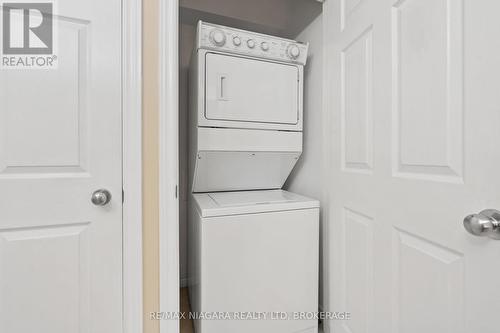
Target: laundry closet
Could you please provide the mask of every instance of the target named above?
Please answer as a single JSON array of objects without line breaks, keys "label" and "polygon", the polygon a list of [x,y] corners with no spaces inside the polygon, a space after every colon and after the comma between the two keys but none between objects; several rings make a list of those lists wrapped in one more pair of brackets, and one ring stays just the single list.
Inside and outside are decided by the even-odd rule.
[{"label": "laundry closet", "polygon": [[[179,166],[180,173],[179,200],[181,311],[189,296],[190,310],[200,313],[215,311],[238,312],[316,312],[322,305],[322,230],[321,211],[324,207],[322,180],[324,163],[322,149],[323,130],[322,109],[322,3],[310,0],[240,1],[217,0],[203,1],[186,0],[180,2],[179,71]],[[317,319],[266,320],[194,320],[194,329],[199,333],[231,331],[246,332],[318,332]]]}]

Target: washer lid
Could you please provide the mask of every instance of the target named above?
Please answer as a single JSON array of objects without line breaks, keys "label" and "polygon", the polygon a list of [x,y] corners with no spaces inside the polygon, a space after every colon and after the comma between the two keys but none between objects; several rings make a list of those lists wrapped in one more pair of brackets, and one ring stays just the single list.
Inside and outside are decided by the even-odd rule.
[{"label": "washer lid", "polygon": [[208,217],[257,213],[267,212],[314,208],[319,207],[319,201],[290,192],[282,190],[261,190],[257,191],[216,192],[212,193],[199,193],[193,194],[195,204],[202,217]]}]

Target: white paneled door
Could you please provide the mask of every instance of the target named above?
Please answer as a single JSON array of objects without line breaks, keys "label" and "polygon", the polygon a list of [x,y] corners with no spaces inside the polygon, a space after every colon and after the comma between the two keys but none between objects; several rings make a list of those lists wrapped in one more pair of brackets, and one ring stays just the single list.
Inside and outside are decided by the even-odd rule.
[{"label": "white paneled door", "polygon": [[330,311],[351,311],[352,320],[330,322],[330,332],[343,333],[468,333],[472,332],[495,333],[500,331],[497,318],[500,307],[500,240],[470,235],[461,224],[465,216],[488,208],[500,209],[500,130],[500,63],[499,20],[500,2],[492,0],[333,0],[325,2],[325,12],[326,105],[330,118],[330,226]]},{"label": "white paneled door", "polygon": [[[122,215],[121,134],[121,1],[69,0],[55,2],[53,23],[57,45],[56,53],[58,65],[56,69],[0,69],[0,332],[11,333],[117,333],[122,331]],[[113,197],[107,205],[99,206],[91,202],[91,194],[98,189],[107,189]]]}]

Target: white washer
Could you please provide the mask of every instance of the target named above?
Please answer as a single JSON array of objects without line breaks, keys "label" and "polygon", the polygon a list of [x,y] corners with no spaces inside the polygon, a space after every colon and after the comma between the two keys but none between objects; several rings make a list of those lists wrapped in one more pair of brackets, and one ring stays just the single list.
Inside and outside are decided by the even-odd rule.
[{"label": "white washer", "polygon": [[[205,315],[222,312],[256,316],[262,320],[195,320],[196,333],[282,333],[317,333],[317,319],[293,320],[293,316],[301,312],[311,314],[317,311],[318,301],[319,201],[281,190],[254,191],[203,193],[192,194],[190,202],[189,251],[190,298],[192,311]],[[279,320],[275,317],[286,312],[289,320]]]}]

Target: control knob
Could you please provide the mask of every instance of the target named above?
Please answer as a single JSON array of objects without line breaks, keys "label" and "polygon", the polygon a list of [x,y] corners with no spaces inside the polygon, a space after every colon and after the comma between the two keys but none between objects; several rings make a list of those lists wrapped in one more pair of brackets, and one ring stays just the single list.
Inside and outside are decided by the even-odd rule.
[{"label": "control knob", "polygon": [[298,46],[294,44],[290,44],[287,49],[287,53],[290,58],[294,59],[298,58],[300,54],[300,50]]},{"label": "control knob", "polygon": [[226,41],[226,37],[223,31],[219,29],[215,29],[210,32],[210,39],[214,45],[215,44],[217,46],[222,46],[224,45]]},{"label": "control knob", "polygon": [[264,51],[268,51],[269,49],[269,44],[266,42],[262,42],[261,45],[261,49]]},{"label": "control knob", "polygon": [[236,46],[240,46],[241,44],[241,38],[237,36],[234,36],[233,39],[233,44]]},{"label": "control knob", "polygon": [[247,42],[247,46],[252,49],[255,47],[255,41],[252,39],[248,39]]}]

